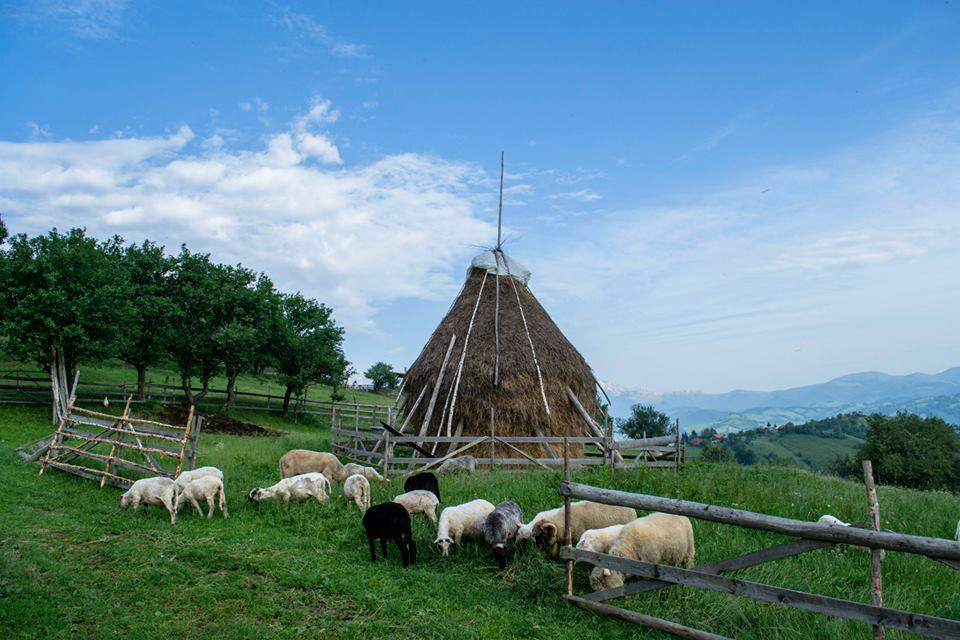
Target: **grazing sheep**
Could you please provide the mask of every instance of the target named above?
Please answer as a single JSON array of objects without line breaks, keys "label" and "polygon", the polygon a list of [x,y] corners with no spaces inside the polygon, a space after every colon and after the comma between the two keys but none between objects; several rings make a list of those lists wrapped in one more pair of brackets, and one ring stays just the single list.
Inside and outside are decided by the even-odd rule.
[{"label": "grazing sheep", "polygon": [[392,501],[403,506],[412,517],[415,513],[420,513],[427,517],[434,525],[437,525],[436,509],[439,503],[439,501],[433,492],[424,490],[413,490],[396,496]]},{"label": "grazing sheep", "polygon": [[138,480],[120,497],[119,502],[122,509],[132,506],[134,512],[142,504],[146,513],[148,505],[164,506],[170,514],[171,524],[176,524],[176,513],[175,504],[177,489],[174,481],[166,477],[151,477]]},{"label": "grazing sheep", "polygon": [[250,501],[281,500],[286,504],[293,500],[301,500],[313,498],[322,503],[329,499],[327,490],[330,486],[330,482],[321,472],[310,472],[283,479],[270,487],[252,489],[248,495]]},{"label": "grazing sheep", "polygon": [[[659,513],[654,513],[635,520],[624,527],[610,549],[609,554],[615,556],[658,564],[668,564],[690,568],[694,566],[695,549],[693,529],[689,519],[683,516]],[[590,575],[590,585],[595,590],[603,590],[622,586],[624,582],[624,574],[619,571],[606,568],[595,567]]]},{"label": "grazing sheep", "polygon": [[625,525],[621,524],[600,528],[587,530],[581,535],[575,548],[598,553],[607,553],[622,530]]},{"label": "grazing sheep", "polygon": [[[597,529],[617,524],[626,524],[637,518],[636,512],[633,508],[609,505],[587,501],[575,501],[570,504],[571,514],[571,527],[572,539],[578,539],[586,530]],[[551,550],[561,540],[565,539],[564,519],[564,508],[560,507],[537,514],[530,523],[521,526],[517,533],[518,541],[533,537],[544,547]]]},{"label": "grazing sheep", "polygon": [[447,459],[441,464],[437,470],[438,473],[457,473],[459,472],[474,473],[476,469],[476,458],[469,455]]},{"label": "grazing sheep", "polygon": [[177,484],[182,486],[201,477],[208,476],[216,477],[222,481],[224,480],[224,473],[219,469],[212,466],[206,466],[180,473],[175,480]]},{"label": "grazing sheep", "polygon": [[404,491],[407,492],[415,490],[425,490],[430,491],[436,496],[438,501],[441,501],[438,478],[431,472],[421,472],[408,477],[404,484]]},{"label": "grazing sheep", "polygon": [[366,511],[370,506],[371,497],[371,491],[369,482],[364,476],[357,474],[353,474],[346,479],[343,486],[343,494],[346,499],[354,501],[362,513]]},{"label": "grazing sheep", "polygon": [[279,460],[280,479],[313,472],[320,472],[330,480],[337,479],[343,480],[339,476],[343,465],[336,456],[331,453],[314,451],[302,449],[297,449],[286,452]]},{"label": "grazing sheep", "polygon": [[487,516],[494,510],[494,505],[484,499],[478,499],[460,505],[448,507],[441,512],[437,532],[437,536],[434,543],[444,557],[448,556],[450,548],[453,544],[459,544],[463,536],[473,536],[478,537],[484,535],[483,526]]},{"label": "grazing sheep", "polygon": [[825,524],[829,526],[838,526],[847,527],[852,526],[848,523],[844,522],[833,516],[828,514],[823,514],[818,520],[819,523]]},{"label": "grazing sheep", "polygon": [[363,476],[369,480],[375,480],[381,482],[389,482],[389,479],[381,475],[374,467],[364,466],[354,463],[349,463],[342,466],[335,478],[341,482],[351,475],[358,474]]},{"label": "grazing sheep", "polygon": [[177,486],[178,490],[175,500],[175,511],[178,513],[183,503],[190,502],[200,516],[204,515],[197,500],[203,499],[207,501],[208,508],[207,520],[211,518],[215,509],[215,499],[219,496],[218,505],[225,519],[229,517],[227,512],[225,494],[222,480],[214,475],[205,475],[183,484],[178,476]]},{"label": "grazing sheep", "polygon": [[508,500],[499,503],[491,513],[486,518],[483,526],[484,538],[491,549],[491,553],[501,569],[505,568],[510,553],[506,543],[515,535],[517,530],[522,524],[523,513],[516,501]]},{"label": "grazing sheep", "polygon": [[392,502],[385,502],[369,508],[361,520],[367,536],[372,561],[376,561],[375,539],[379,538],[383,557],[387,558],[387,539],[392,540],[400,550],[402,561],[404,567],[415,564],[416,556],[416,546],[412,537],[411,520],[407,511],[402,505]]}]

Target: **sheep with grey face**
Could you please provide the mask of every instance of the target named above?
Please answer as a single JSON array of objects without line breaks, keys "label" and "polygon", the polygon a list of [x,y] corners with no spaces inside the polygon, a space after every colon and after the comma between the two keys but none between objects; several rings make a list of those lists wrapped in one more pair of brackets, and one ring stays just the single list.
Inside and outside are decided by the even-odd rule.
[{"label": "sheep with grey face", "polygon": [[484,538],[491,549],[491,553],[501,569],[505,568],[510,553],[506,543],[514,537],[518,529],[522,524],[523,514],[521,509],[515,501],[507,500],[498,504],[486,518],[483,526]]},{"label": "sheep with grey face", "polygon": [[177,487],[174,481],[166,477],[151,477],[138,480],[120,497],[120,507],[124,509],[131,507],[135,512],[142,503],[145,514],[149,505],[165,506],[170,515],[171,524],[176,524],[176,514],[175,503],[177,491]]}]

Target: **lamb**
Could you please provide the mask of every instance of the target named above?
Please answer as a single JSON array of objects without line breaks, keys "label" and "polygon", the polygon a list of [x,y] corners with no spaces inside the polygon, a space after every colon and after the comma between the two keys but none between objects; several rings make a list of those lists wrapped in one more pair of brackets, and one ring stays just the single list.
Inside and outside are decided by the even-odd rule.
[{"label": "lamb", "polygon": [[491,553],[501,569],[505,568],[509,554],[506,544],[516,533],[517,529],[522,525],[523,514],[521,509],[515,501],[507,500],[498,504],[492,512],[486,517],[483,527],[484,538],[491,549]]},{"label": "lamb", "polygon": [[494,510],[494,505],[484,499],[478,499],[460,505],[448,507],[441,512],[437,532],[437,536],[434,543],[444,557],[448,556],[451,545],[459,543],[464,536],[471,536],[478,537],[483,535],[483,526],[487,516]]},{"label": "lamb", "polygon": [[351,475],[358,474],[363,476],[369,480],[374,480],[382,482],[389,482],[389,479],[383,476],[372,467],[364,466],[354,463],[350,463],[342,465],[339,472],[333,477],[338,480],[343,481]]},{"label": "lamb", "polygon": [[[683,516],[659,513],[654,513],[635,520],[625,526],[610,549],[609,554],[615,556],[658,564],[668,564],[690,568],[694,566],[695,549],[693,529],[689,519]],[[595,566],[590,575],[590,585],[595,590],[604,590],[622,586],[624,582],[624,574],[619,571]]]},{"label": "lamb", "polygon": [[281,500],[286,504],[293,500],[301,500],[313,498],[318,502],[323,503],[329,499],[327,490],[330,486],[330,481],[320,472],[310,472],[283,479],[269,487],[252,489],[248,495],[250,501]]},{"label": "lamb", "polygon": [[346,478],[350,474],[340,477],[341,470],[343,465],[336,456],[331,453],[314,451],[302,449],[296,449],[287,452],[279,459],[280,479],[288,478],[297,475],[313,472],[320,472],[330,480]]},{"label": "lamb", "polygon": [[396,496],[392,501],[403,506],[412,517],[415,513],[420,513],[427,517],[434,525],[437,525],[436,509],[439,503],[438,499],[432,492],[424,490],[413,490]]},{"label": "lamb", "polygon": [[120,508],[125,509],[131,505],[135,512],[140,504],[144,504],[144,513],[146,513],[148,505],[164,506],[170,514],[171,525],[176,523],[176,515],[175,502],[177,491],[176,484],[172,479],[165,477],[151,477],[138,480],[119,498]]},{"label": "lamb", "polygon": [[207,519],[211,518],[215,509],[215,498],[219,497],[218,505],[224,517],[229,517],[227,510],[223,483],[221,479],[213,475],[205,475],[185,483],[181,483],[179,476],[176,485],[178,489],[174,505],[175,511],[178,513],[183,503],[189,501],[200,516],[204,515],[197,500],[202,499],[206,500],[208,507]]},{"label": "lamb", "polygon": [[584,532],[580,537],[575,548],[598,553],[607,553],[621,532],[625,525],[621,524],[617,524],[602,528],[596,529],[590,529]]},{"label": "lamb", "polygon": [[208,476],[216,477],[222,481],[224,480],[224,473],[219,469],[212,466],[206,466],[191,470],[184,471],[178,475],[175,481],[180,487],[201,477]]},{"label": "lamb", "polygon": [[438,478],[433,473],[429,472],[421,472],[408,477],[404,484],[404,491],[407,492],[415,490],[425,490],[430,491],[436,496],[438,501],[441,501]]},{"label": "lamb", "polygon": [[459,472],[474,473],[476,469],[476,458],[469,455],[447,459],[438,468],[438,473],[457,473]]},{"label": "lamb", "polygon": [[346,499],[354,501],[362,513],[366,511],[370,506],[370,500],[371,493],[369,481],[364,476],[357,474],[353,474],[346,479],[343,486],[343,494]]},{"label": "lamb", "polygon": [[844,522],[833,516],[828,514],[823,514],[818,520],[819,523],[828,525],[829,526],[838,526],[847,527],[852,526],[848,523]]},{"label": "lamb", "polygon": [[[587,501],[576,501],[571,503],[571,529],[572,539],[578,539],[588,529],[597,529],[618,524],[626,524],[637,518],[636,512],[633,508],[608,505]],[[557,542],[565,538],[564,519],[564,508],[560,507],[537,514],[530,523],[521,526],[517,533],[517,540],[533,538],[547,549],[552,549]]]},{"label": "lamb", "polygon": [[412,537],[411,520],[407,511],[402,505],[392,502],[386,502],[373,506],[367,510],[362,519],[362,523],[367,536],[372,561],[376,561],[375,540],[379,537],[383,556],[387,558],[387,539],[392,540],[400,550],[402,561],[404,567],[415,564],[416,556],[416,546]]}]

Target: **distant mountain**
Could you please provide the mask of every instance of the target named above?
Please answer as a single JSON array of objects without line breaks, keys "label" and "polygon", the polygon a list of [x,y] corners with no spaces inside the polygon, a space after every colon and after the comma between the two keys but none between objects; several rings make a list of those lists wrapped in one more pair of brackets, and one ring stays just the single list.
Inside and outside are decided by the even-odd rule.
[{"label": "distant mountain", "polygon": [[797,423],[850,411],[894,413],[898,410],[914,411],[922,415],[937,416],[955,424],[960,423],[960,366],[935,374],[912,373],[901,377],[877,372],[863,372],[842,376],[823,383],[767,392],[744,390],[736,390],[721,394],[689,393],[647,394],[626,389],[616,389],[617,393],[611,395],[611,413],[620,416],[628,415],[630,405],[637,403],[652,404],[674,418],[679,418],[684,430],[713,426],[721,431],[732,431],[770,424]]}]

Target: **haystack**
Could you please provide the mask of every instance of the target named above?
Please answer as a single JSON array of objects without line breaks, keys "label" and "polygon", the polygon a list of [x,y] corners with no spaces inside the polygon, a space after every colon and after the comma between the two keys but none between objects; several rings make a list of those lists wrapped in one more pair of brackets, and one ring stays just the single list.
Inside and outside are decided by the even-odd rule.
[{"label": "haystack", "polygon": [[[407,433],[425,435],[490,435],[491,424],[497,436],[575,436],[594,435],[567,392],[570,388],[584,409],[595,418],[599,416],[596,393],[597,383],[585,359],[566,338],[526,285],[531,273],[497,248],[480,254],[472,262],[462,290],[406,374],[399,406],[407,418]],[[536,444],[519,446],[529,454],[543,456],[545,451]],[[497,447],[497,457],[520,456],[507,447]],[[487,449],[476,448],[468,453],[485,457]],[[562,455],[562,445],[552,445],[553,454]],[[454,448],[443,445],[438,454]],[[577,447],[572,452],[578,454],[583,447]]]}]

